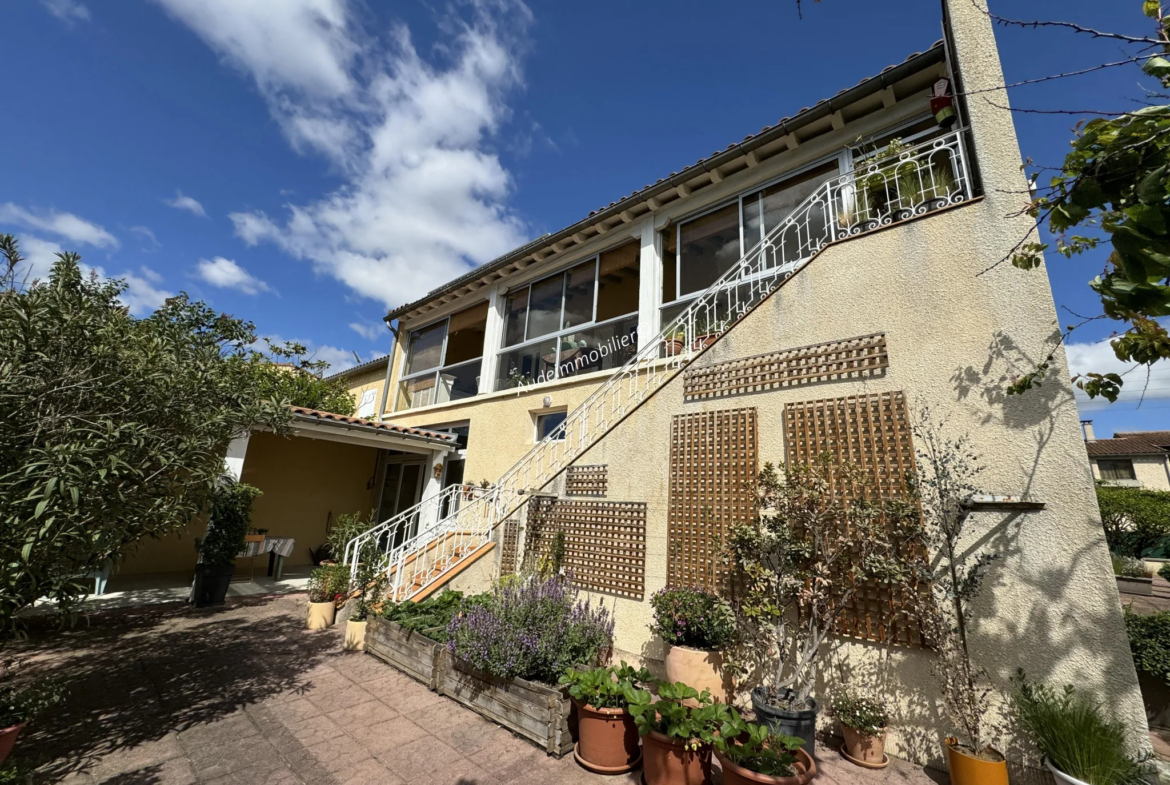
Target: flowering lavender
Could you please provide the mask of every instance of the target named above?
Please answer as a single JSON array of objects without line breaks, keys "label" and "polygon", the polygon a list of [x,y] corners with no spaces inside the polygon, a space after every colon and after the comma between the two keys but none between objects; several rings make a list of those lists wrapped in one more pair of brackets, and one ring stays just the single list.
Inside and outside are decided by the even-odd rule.
[{"label": "flowering lavender", "polygon": [[730,643],[735,633],[734,615],[729,605],[716,595],[698,588],[685,587],[659,590],[650,598],[655,617],[650,629],[669,644],[704,649],[720,649]]},{"label": "flowering lavender", "polygon": [[452,620],[447,630],[448,646],[453,655],[482,671],[503,678],[517,677],[554,684],[567,667],[595,663],[599,651],[608,646],[612,640],[614,622],[609,611],[603,607],[593,608],[589,602],[576,602],[576,594],[564,576],[554,576],[546,580],[533,580],[501,589],[496,597],[483,606],[472,608]]}]

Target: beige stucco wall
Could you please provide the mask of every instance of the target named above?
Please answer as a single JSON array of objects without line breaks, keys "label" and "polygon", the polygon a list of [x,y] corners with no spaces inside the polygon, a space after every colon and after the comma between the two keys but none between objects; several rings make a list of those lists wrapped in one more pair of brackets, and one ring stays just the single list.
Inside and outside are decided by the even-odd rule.
[{"label": "beige stucco wall", "polygon": [[[1132,460],[1135,477],[1135,481],[1121,481],[1113,484],[1125,486],[1131,485],[1152,490],[1170,491],[1170,463],[1166,458],[1158,456],[1116,456],[1116,459],[1127,460]],[[1101,474],[1097,459],[1090,459],[1091,467],[1094,479],[1100,481]]]},{"label": "beige stucco wall", "polygon": [[375,391],[374,413],[381,402],[382,393],[385,383],[385,376],[386,368],[384,364],[373,369],[347,377],[343,381],[350,393],[354,398],[355,414],[360,406],[362,396],[364,392],[371,389]]},{"label": "beige stucco wall", "polygon": [[[259,487],[264,494],[256,500],[253,510],[253,526],[268,529],[271,536],[292,536],[296,541],[294,551],[284,564],[291,566],[312,563],[307,549],[318,547],[324,542],[328,517],[353,512],[367,512],[371,509],[377,449],[303,437],[283,437],[268,433],[253,433],[249,441],[241,481]],[[135,553],[127,557],[119,569],[121,575],[192,570],[197,560],[192,539],[206,531],[206,522],[196,522],[179,534],[162,539],[146,541]]]}]

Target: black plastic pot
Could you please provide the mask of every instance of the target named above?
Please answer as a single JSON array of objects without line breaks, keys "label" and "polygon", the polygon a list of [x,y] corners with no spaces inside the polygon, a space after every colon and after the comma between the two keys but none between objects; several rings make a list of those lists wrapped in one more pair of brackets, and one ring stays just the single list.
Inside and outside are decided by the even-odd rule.
[{"label": "black plastic pot", "polygon": [[[784,710],[769,704],[769,693],[766,687],[757,687],[751,691],[752,706],[755,711],[757,721],[765,724],[777,733],[799,738],[804,741],[804,748],[810,755],[814,755],[816,720],[820,707],[818,702],[810,697],[811,708],[799,711]],[[792,690],[786,689],[777,693],[780,699],[785,700],[792,695]]]},{"label": "black plastic pot", "polygon": [[235,571],[235,564],[223,565],[200,564],[196,566],[193,594],[195,608],[223,604],[231,581]]}]

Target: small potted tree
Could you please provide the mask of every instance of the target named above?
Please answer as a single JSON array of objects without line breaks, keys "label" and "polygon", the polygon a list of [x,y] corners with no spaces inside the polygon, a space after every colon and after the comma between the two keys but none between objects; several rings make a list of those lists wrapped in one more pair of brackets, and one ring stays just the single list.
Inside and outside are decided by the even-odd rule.
[{"label": "small potted tree", "polygon": [[[658,683],[658,699],[646,690],[626,689],[627,704],[643,739],[643,779],[646,785],[711,785],[711,745],[723,723],[731,719],[730,709],[724,704],[713,703],[708,691],[700,692],[684,684]],[[697,705],[689,706],[685,701],[692,701]]]},{"label": "small potted tree", "polygon": [[663,589],[655,593],[651,599],[654,616],[650,629],[668,645],[665,660],[666,680],[671,683],[684,683],[700,691],[708,691],[715,702],[726,703],[731,687],[730,679],[726,673],[722,649],[730,644],[735,634],[735,618],[731,606],[715,594],[699,588],[684,587]]},{"label": "small potted tree", "polygon": [[716,756],[721,764],[724,785],[748,785],[752,783],[763,783],[767,785],[807,785],[817,774],[815,761],[805,748],[802,739],[773,733],[768,726],[745,722],[733,708],[731,718],[723,723],[713,741]]},{"label": "small potted tree", "polygon": [[59,687],[51,683],[39,682],[18,688],[10,679],[0,685],[0,764],[9,756],[20,732],[27,722],[60,701],[63,693]]},{"label": "small potted tree", "polygon": [[584,670],[568,669],[560,680],[560,684],[566,685],[577,712],[578,724],[578,741],[573,754],[578,763],[588,770],[603,774],[620,774],[636,768],[641,759],[638,729],[626,703],[626,690],[639,688],[653,681],[651,674],[644,668],[636,670],[623,661],[619,668],[601,667]]},{"label": "small potted tree", "polygon": [[345,595],[349,582],[349,568],[342,565],[324,565],[313,570],[310,575],[308,587],[308,607],[307,628],[311,630],[326,629],[334,624],[337,600]]},{"label": "small potted tree", "polygon": [[213,494],[206,535],[196,540],[199,557],[192,594],[196,608],[223,604],[235,569],[236,559],[244,548],[245,537],[250,527],[252,504],[261,494],[261,490],[224,476],[220,481]]},{"label": "small potted tree", "polygon": [[346,623],[344,649],[348,651],[364,651],[367,621],[375,611],[374,605],[380,601],[385,591],[387,580],[384,565],[384,560],[377,551],[375,543],[371,541],[363,548],[359,558],[355,580],[349,588],[351,593],[357,591],[353,611]]},{"label": "small potted tree", "polygon": [[885,737],[888,724],[888,713],[884,701],[846,691],[834,700],[832,712],[838,722],[844,741],[844,755],[850,761],[865,768],[885,768],[890,762],[884,751]]}]

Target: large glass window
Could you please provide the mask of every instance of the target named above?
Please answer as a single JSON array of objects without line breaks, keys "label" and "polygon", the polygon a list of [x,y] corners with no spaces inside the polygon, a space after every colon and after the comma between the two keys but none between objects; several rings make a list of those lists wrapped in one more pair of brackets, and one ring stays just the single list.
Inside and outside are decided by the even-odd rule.
[{"label": "large glass window", "polygon": [[683,296],[704,290],[735,265],[741,257],[739,217],[739,204],[731,204],[679,226],[679,295]]},{"label": "large glass window", "polygon": [[634,240],[566,270],[508,294],[504,346],[499,358],[496,389],[508,389],[618,366],[635,353],[640,280],[639,269],[640,245]]},{"label": "large glass window", "polygon": [[1097,463],[1100,473],[1102,479],[1109,481],[1131,481],[1136,479],[1136,475],[1132,459],[1098,459]]},{"label": "large glass window", "polygon": [[479,392],[488,305],[483,303],[443,320],[410,332],[408,357],[398,391],[395,409],[402,410],[467,398],[475,395]]}]

